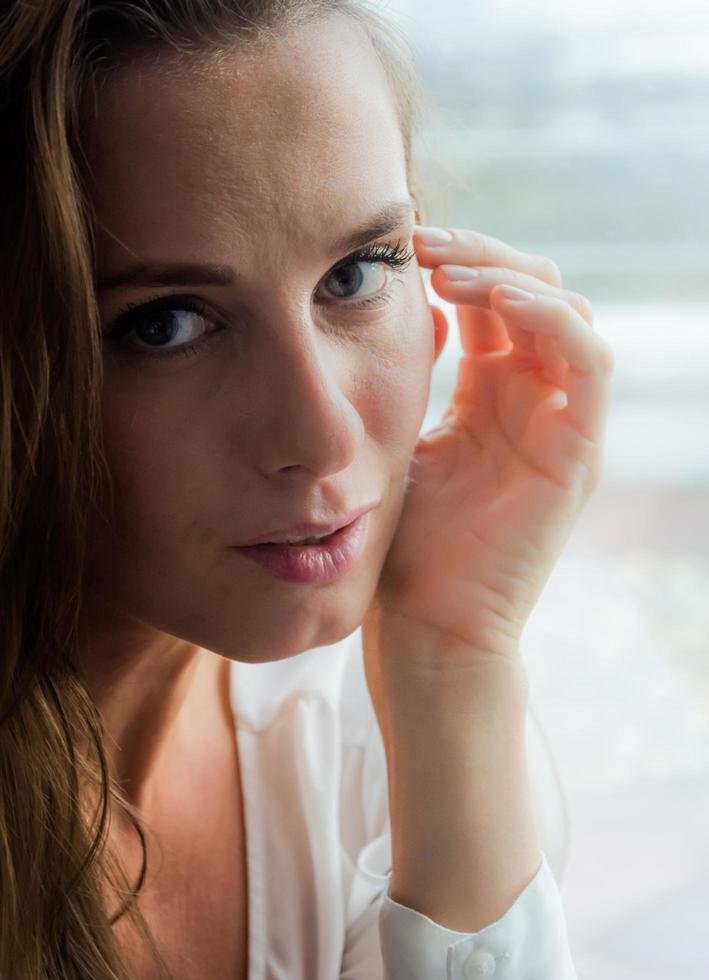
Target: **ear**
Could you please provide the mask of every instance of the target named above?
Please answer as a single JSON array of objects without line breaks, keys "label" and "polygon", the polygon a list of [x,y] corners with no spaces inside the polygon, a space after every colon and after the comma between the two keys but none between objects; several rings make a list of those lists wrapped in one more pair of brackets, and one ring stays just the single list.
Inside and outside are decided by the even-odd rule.
[{"label": "ear", "polygon": [[433,319],[435,338],[434,342],[435,350],[434,363],[437,361],[444,347],[447,338],[448,330],[448,325],[446,317],[442,309],[435,306],[431,306],[431,310]]}]

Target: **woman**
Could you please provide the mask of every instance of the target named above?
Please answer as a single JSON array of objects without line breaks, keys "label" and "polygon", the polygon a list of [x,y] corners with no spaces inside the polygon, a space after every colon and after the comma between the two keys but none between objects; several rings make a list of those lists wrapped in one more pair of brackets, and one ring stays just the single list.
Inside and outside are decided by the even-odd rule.
[{"label": "woman", "polygon": [[[402,980],[488,976],[569,980],[574,977],[560,900],[534,821],[525,752],[528,683],[518,644],[525,623],[598,476],[612,360],[584,297],[564,289],[555,264],[470,230],[421,228],[411,154],[417,88],[408,55],[379,16],[354,0],[19,0],[8,7],[0,31],[4,150],[2,166],[2,659],[0,975],[15,978],[270,978]],[[432,269],[432,289],[456,306],[464,351],[454,397],[440,427],[419,440],[432,368],[446,341],[447,319],[427,302],[419,268]]]}]

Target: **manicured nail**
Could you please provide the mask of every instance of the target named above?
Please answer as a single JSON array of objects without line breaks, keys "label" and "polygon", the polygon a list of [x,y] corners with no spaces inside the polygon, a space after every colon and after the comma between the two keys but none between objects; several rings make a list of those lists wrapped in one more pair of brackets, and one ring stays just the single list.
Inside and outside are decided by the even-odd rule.
[{"label": "manicured nail", "polygon": [[510,285],[502,285],[499,290],[505,300],[522,302],[532,300],[535,298],[533,294],[529,292]]},{"label": "manicured nail", "polygon": [[435,246],[445,244],[451,242],[453,238],[452,234],[445,230],[440,228],[427,226],[415,226],[414,231],[421,243],[427,246]]},{"label": "manicured nail", "polygon": [[439,268],[451,282],[463,282],[472,280],[480,276],[480,270],[476,268],[450,264],[442,264]]}]

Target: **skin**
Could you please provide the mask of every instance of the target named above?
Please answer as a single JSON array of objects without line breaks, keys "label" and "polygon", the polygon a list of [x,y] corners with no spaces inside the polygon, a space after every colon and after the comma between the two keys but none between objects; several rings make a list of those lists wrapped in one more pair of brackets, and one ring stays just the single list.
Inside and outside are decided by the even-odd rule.
[{"label": "skin", "polygon": [[[299,27],[277,41],[181,64],[173,57],[122,68],[100,92],[84,138],[97,224],[97,282],[113,276],[135,260],[210,262],[239,270],[233,286],[122,286],[97,292],[104,330],[126,303],[139,304],[160,295],[195,294],[215,310],[212,323],[197,313],[181,314],[181,333],[165,344],[176,348],[220,325],[227,325],[217,345],[190,358],[144,361],[105,343],[104,436],[118,503],[109,524],[97,519],[91,560],[85,677],[119,752],[111,753],[112,770],[130,799],[148,813],[173,771],[208,750],[209,736],[228,722],[228,661],[263,662],[293,656],[306,649],[335,642],[357,628],[372,600],[403,503],[409,465],[426,406],[433,363],[445,342],[445,322],[432,316],[416,261],[402,274],[381,264],[360,266],[366,277],[355,296],[381,293],[381,301],[358,312],[334,294],[330,271],[352,251],[334,248],[334,240],[369,223],[379,207],[395,200],[407,206],[389,232],[371,239],[376,244],[410,245],[414,222],[400,131],[385,77],[362,30],[344,17]],[[375,500],[364,558],[352,573],[322,588],[284,583],[229,549],[269,530],[310,518],[326,520]],[[150,350],[144,334],[133,331],[124,346]]]},{"label": "skin", "polygon": [[[319,300],[324,275],[343,257],[331,244],[388,200],[409,198],[401,140],[382,71],[355,24],[330,18],[232,59],[202,59],[188,75],[164,65],[119,73],[105,92],[89,144],[99,221],[99,278],[113,275],[130,258],[199,260],[239,266],[239,285],[205,292],[233,328],[213,351],[150,369],[107,356],[104,424],[118,507],[110,524],[97,530],[87,672],[92,690],[123,753],[114,763],[134,799],[149,802],[151,785],[199,756],[198,738],[227,707],[228,660],[269,661],[334,642],[362,624],[365,670],[387,757],[392,837],[392,898],[451,929],[474,932],[502,916],[539,868],[539,846],[527,780],[524,733],[528,681],[518,649],[523,628],[600,473],[613,355],[594,329],[587,299],[564,288],[557,265],[474,231],[451,229],[448,243],[432,246],[416,231],[413,246],[437,293],[455,305],[464,352],[453,397],[440,426],[419,439],[433,364],[446,339],[446,318],[428,304],[416,263],[402,276],[386,305],[353,315]],[[287,586],[230,554],[228,546],[311,515],[325,519],[375,499],[381,501],[371,518],[365,558],[350,575],[324,588]],[[410,241],[413,213],[387,237],[392,244]],[[527,303],[507,301],[505,283],[531,291]],[[101,314],[109,321],[119,303],[114,293],[101,296]],[[461,283],[460,268],[481,274]]]}]

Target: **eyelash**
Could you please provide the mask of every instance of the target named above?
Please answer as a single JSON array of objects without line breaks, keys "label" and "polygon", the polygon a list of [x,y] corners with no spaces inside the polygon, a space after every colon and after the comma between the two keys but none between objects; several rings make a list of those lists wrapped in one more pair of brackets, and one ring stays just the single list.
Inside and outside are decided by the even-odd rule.
[{"label": "eyelash", "polygon": [[[169,311],[194,312],[204,316],[209,316],[209,307],[201,299],[191,296],[169,295],[144,303],[129,303],[119,312],[103,335],[104,340],[122,348],[122,353],[147,360],[164,359],[179,356],[190,357],[209,347],[220,330],[213,331],[198,341],[177,348],[151,352],[126,348],[121,342],[147,314]],[[366,247],[352,254],[331,269],[326,278],[339,269],[360,263],[383,263],[402,273],[416,257],[413,249],[402,245],[379,244]],[[382,299],[382,291],[360,302],[342,301],[348,308],[360,309]],[[384,292],[388,294],[391,282]]]}]

